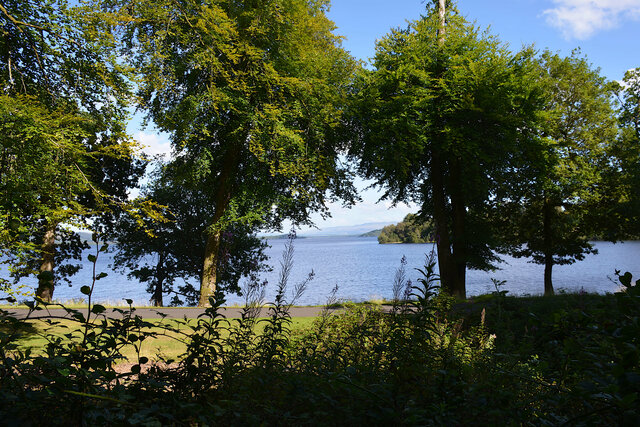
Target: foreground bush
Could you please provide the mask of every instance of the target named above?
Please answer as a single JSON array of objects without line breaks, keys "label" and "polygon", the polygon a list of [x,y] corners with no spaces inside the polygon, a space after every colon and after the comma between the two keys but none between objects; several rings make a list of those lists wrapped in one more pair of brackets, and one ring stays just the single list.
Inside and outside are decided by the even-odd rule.
[{"label": "foreground bush", "polygon": [[257,319],[263,288],[257,284],[247,290],[247,303],[241,319],[227,320],[219,314],[222,297],[195,324],[185,322],[188,332],[164,324],[160,333],[172,333],[184,340],[187,350],[180,359],[159,364],[140,356],[124,373],[118,364],[126,347],[138,350],[159,330],[135,315],[135,310],[122,310],[120,320],[101,317],[103,307],[94,304],[88,312],[68,311],[80,323],[63,338],[51,336],[44,355],[18,349],[19,335],[25,332],[24,321],[0,314],[0,401],[3,423],[21,425],[35,424],[230,425],[357,425],[370,424],[445,425],[506,424],[638,425],[638,417],[640,294],[627,275],[619,276],[627,289],[616,296],[569,295],[546,298],[507,298],[502,291],[473,302],[457,303],[451,298],[437,293],[433,259],[429,260],[418,284],[407,283],[400,269],[395,285],[396,300],[389,310],[366,306],[349,306],[340,314],[323,313],[309,330],[291,333],[289,309],[307,282],[297,285],[287,303],[287,283],[294,250],[290,247],[284,261],[276,301],[270,306],[267,319]]}]

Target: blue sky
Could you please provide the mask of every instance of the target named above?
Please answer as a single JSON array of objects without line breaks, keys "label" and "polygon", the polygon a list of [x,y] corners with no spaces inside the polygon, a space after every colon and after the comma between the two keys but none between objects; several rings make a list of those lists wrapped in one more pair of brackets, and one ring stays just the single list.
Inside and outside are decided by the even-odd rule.
[{"label": "blue sky", "polygon": [[[600,68],[603,75],[612,80],[620,80],[628,69],[640,67],[640,0],[459,0],[457,4],[459,11],[470,21],[474,21],[482,28],[490,27],[490,31],[514,50],[520,49],[522,45],[533,45],[540,50],[547,49],[568,56],[572,50],[579,47],[593,65]],[[337,33],[345,37],[343,45],[354,57],[366,61],[374,55],[376,40],[384,36],[391,28],[406,27],[408,21],[418,19],[425,9],[425,2],[421,0],[333,0],[328,16],[337,24]],[[390,209],[389,203],[376,203],[380,194],[373,190],[362,192],[363,202],[350,209],[341,208],[339,203],[331,206],[332,218],[325,221],[316,218],[316,223],[320,228],[374,222],[399,222],[407,213],[418,210],[414,207],[402,205]],[[165,136],[159,135],[152,130],[131,129],[132,133],[144,144],[148,145],[150,153],[168,152],[170,147]],[[363,189],[367,184],[359,179],[357,186]]]}]

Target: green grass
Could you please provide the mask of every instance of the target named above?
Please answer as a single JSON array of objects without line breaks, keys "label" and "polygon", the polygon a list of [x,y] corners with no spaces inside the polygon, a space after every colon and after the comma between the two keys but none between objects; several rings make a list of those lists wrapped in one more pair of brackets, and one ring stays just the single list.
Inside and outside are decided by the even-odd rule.
[{"label": "green grass", "polygon": [[[143,331],[156,334],[155,337],[146,338],[141,345],[141,355],[146,357],[153,361],[158,360],[160,355],[165,359],[177,359],[186,349],[185,339],[191,330],[189,326],[196,325],[197,319],[190,319],[186,321],[178,319],[142,319],[158,326],[150,328],[144,328]],[[50,338],[63,337],[70,332],[74,332],[74,336],[81,338],[82,324],[77,321],[68,319],[35,319],[27,322],[22,322],[20,328],[17,332],[20,338],[17,342],[20,350],[30,349],[35,354],[44,354],[45,348]],[[292,319],[291,329],[294,333],[305,329],[311,326],[316,317],[297,317]],[[133,347],[129,345],[122,354],[130,361],[135,360],[136,352]],[[258,319],[257,332],[261,333],[265,323]],[[231,327],[238,322],[237,320],[229,319]],[[224,329],[222,336],[224,338],[229,333]]]}]

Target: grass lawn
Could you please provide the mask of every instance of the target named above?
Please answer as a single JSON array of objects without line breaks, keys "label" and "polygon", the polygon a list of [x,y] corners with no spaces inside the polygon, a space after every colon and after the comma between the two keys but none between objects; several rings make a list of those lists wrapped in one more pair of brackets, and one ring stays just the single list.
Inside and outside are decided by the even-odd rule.
[{"label": "grass lawn", "polygon": [[[186,341],[191,330],[190,326],[196,325],[197,319],[180,320],[176,319],[143,319],[147,324],[158,325],[153,327],[144,327],[140,329],[139,333],[154,333],[155,336],[145,338],[142,342],[138,341],[140,348],[140,356],[146,357],[152,361],[163,359],[177,359],[186,350]],[[31,349],[34,354],[42,354],[49,339],[54,339],[58,337],[71,341],[82,342],[83,323],[69,319],[51,320],[36,319],[24,323],[18,333],[20,337],[18,344],[21,350]],[[293,332],[302,330],[309,327],[316,317],[297,317],[292,319],[291,327]],[[136,350],[133,345],[128,345],[123,352],[124,356],[130,361],[136,360]],[[264,322],[259,321],[256,330],[260,333],[264,326]],[[237,324],[237,319],[229,319],[230,325]],[[226,328],[223,332],[223,337],[228,334]]]}]

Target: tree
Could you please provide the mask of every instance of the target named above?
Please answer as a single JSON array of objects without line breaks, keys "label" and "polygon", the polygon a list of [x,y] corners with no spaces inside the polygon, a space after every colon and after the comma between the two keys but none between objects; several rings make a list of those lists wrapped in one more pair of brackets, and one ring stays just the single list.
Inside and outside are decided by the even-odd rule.
[{"label": "tree", "polygon": [[432,219],[435,229],[440,277],[443,289],[461,297],[466,295],[465,276],[467,267],[488,269],[496,259],[491,250],[500,245],[490,220],[500,200],[508,198],[528,172],[527,153],[536,142],[535,125],[538,119],[539,91],[534,76],[533,50],[527,49],[513,55],[494,37],[466,22],[452,6],[444,15],[443,2],[438,7],[428,6],[427,15],[403,29],[395,30],[378,42],[373,70],[362,72],[358,85],[352,123],[354,131],[352,155],[360,160],[360,172],[387,189],[384,196],[396,202],[411,201],[421,205],[421,216]]},{"label": "tree", "polygon": [[348,169],[339,162],[338,153],[345,148],[341,118],[350,80],[357,64],[340,46],[340,38],[332,33],[335,27],[324,15],[328,2],[324,0],[284,0],[262,1],[212,0],[204,2],[189,0],[151,2],[142,0],[121,2],[131,13],[131,23],[121,31],[128,46],[127,54],[140,75],[140,104],[160,129],[169,133],[177,158],[183,166],[184,183],[200,189],[214,208],[208,222],[199,305],[208,305],[216,286],[219,247],[223,233],[232,223],[278,229],[284,217],[296,223],[309,223],[310,212],[318,211],[326,215],[327,190],[335,198],[353,200],[353,190]]},{"label": "tree", "polygon": [[79,259],[84,243],[66,225],[85,225],[88,218],[104,212],[110,207],[124,203],[127,185],[133,180],[127,173],[140,167],[134,165],[134,146],[125,133],[126,106],[130,91],[124,71],[118,64],[110,31],[111,19],[89,6],[68,7],[65,1],[47,0],[28,2],[4,0],[0,4],[0,30],[3,36],[0,42],[0,127],[2,146],[0,165],[2,199],[0,203],[0,219],[3,223],[2,250],[12,264],[12,272],[16,279],[38,271],[39,284],[35,294],[47,302],[51,300],[56,279],[74,273],[80,267],[61,263],[68,258]]},{"label": "tree", "polygon": [[553,294],[552,271],[554,265],[570,264],[583,258],[587,254],[596,252],[589,240],[597,235],[602,235],[613,219],[612,214],[615,206],[602,201],[608,200],[607,192],[610,187],[606,183],[604,177],[610,169],[611,158],[610,151],[615,139],[617,130],[610,98],[610,88],[606,80],[576,50],[570,57],[564,58],[546,51],[541,57],[541,81],[545,87],[548,101],[545,107],[548,119],[541,132],[546,141],[545,160],[536,178],[531,182],[522,198],[515,201],[515,223],[502,229],[516,232],[516,245],[508,252],[517,257],[532,257],[532,262],[545,265],[544,278],[545,294]]},{"label": "tree", "polygon": [[626,72],[621,84],[616,84],[614,89],[617,97],[618,119],[620,131],[612,150],[614,162],[611,168],[612,172],[606,177],[610,187],[617,190],[609,202],[611,206],[617,206],[616,212],[611,215],[616,220],[611,222],[619,227],[611,233],[620,239],[636,238],[640,237],[640,67]]},{"label": "tree", "polygon": [[[117,224],[117,242],[114,266],[118,269],[127,270],[130,277],[149,284],[147,289],[152,295],[151,300],[154,306],[163,306],[163,294],[174,293],[172,304],[182,304],[181,296],[191,305],[198,303],[199,296],[190,279],[201,280],[204,254],[207,239],[206,230],[214,208],[208,201],[204,191],[191,189],[180,182],[173,167],[169,164],[160,166],[154,174],[153,180],[143,189],[141,197],[150,199],[166,207],[165,221],[149,220],[144,229],[129,215],[122,215]],[[217,258],[218,286],[229,292],[240,292],[239,281],[246,276],[257,282],[257,273],[266,270],[264,249],[266,244],[245,226],[235,225],[223,233],[220,250]],[[176,279],[183,279],[185,283],[174,288]]]}]

